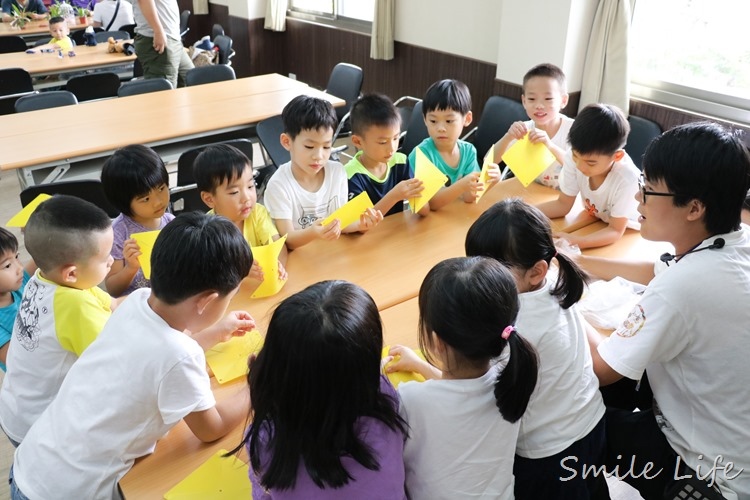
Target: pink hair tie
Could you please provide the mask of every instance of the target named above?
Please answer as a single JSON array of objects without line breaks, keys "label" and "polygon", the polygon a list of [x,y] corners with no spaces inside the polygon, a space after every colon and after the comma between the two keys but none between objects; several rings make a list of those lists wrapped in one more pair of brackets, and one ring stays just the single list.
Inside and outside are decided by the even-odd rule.
[{"label": "pink hair tie", "polygon": [[511,333],[515,331],[515,327],[512,325],[508,325],[510,326],[505,327],[501,335],[501,336],[504,340],[508,340],[509,337]]}]

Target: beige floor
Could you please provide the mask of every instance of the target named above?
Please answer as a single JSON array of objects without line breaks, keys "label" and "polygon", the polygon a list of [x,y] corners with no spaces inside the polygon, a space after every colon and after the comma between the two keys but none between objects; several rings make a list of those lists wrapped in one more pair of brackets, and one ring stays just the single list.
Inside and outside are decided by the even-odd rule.
[{"label": "beige floor", "polygon": [[[11,172],[1,172],[0,177],[0,223],[4,225],[7,220],[21,208],[19,199],[20,187],[15,174]],[[8,482],[4,479],[8,477],[9,468],[13,460],[13,449],[5,437],[0,434],[0,500],[9,500]],[[611,496],[612,500],[637,500],[641,498],[636,491],[624,483],[614,480],[609,481]],[[9,228],[19,239],[21,257],[24,262],[28,259],[28,254],[23,246],[23,240],[20,231],[14,228]],[[254,158],[262,158],[258,151]],[[0,384],[3,373],[0,370]]]}]

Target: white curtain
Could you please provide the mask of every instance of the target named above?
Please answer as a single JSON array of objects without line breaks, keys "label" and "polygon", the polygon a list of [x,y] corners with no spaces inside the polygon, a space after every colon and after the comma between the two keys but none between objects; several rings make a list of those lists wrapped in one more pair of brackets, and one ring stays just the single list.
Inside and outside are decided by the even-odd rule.
[{"label": "white curtain", "polygon": [[269,30],[281,32],[281,31],[285,31],[286,13],[288,8],[288,0],[267,0],[264,28]]},{"label": "white curtain", "polygon": [[376,0],[375,5],[374,19],[372,24],[371,43],[371,51],[370,55],[371,59],[391,60],[394,56],[395,7],[395,0]]},{"label": "white curtain", "polygon": [[585,59],[579,110],[588,104],[600,102],[616,105],[627,115],[629,111],[629,86],[628,41],[631,19],[631,9],[630,0],[599,0]]}]

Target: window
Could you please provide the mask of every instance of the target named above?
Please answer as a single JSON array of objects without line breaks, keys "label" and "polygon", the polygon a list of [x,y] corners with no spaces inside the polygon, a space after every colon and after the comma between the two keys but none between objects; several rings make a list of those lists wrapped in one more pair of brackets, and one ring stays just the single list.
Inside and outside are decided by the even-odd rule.
[{"label": "window", "polygon": [[324,24],[366,32],[370,32],[373,19],[376,0],[290,0],[288,14],[292,17],[320,22]]},{"label": "window", "polygon": [[750,17],[750,3],[746,0],[638,0],[634,8],[631,35],[631,61],[632,95],[663,104],[750,125],[750,44],[747,37],[747,21]]}]

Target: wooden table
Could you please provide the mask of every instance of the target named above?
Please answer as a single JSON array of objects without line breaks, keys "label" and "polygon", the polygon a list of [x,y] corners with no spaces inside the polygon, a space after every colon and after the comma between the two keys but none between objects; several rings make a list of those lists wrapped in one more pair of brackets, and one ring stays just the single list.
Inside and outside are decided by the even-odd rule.
[{"label": "wooden table", "polygon": [[[44,19],[40,20],[31,21],[22,29],[15,28],[10,26],[10,22],[0,22],[0,36],[12,36],[10,35],[20,36],[25,38],[49,33],[49,19]],[[86,28],[88,26],[88,22],[84,24],[80,24],[77,17],[75,20],[75,24],[69,25],[70,31]],[[87,21],[91,19],[92,18],[88,18]]]},{"label": "wooden table", "polygon": [[313,95],[330,101],[336,106],[345,104],[341,99],[277,74],[271,74],[153,93],[81,103],[66,113],[65,130],[71,133],[63,134],[59,124],[59,110],[47,109],[0,117],[0,170],[16,170],[22,188],[36,183],[33,172],[40,169],[52,170],[42,182],[52,182],[61,179],[73,163],[94,159],[99,162],[120,147],[131,144],[144,144],[155,148],[234,131],[247,130],[263,119],[278,114],[291,99],[302,94]]},{"label": "wooden table", "polygon": [[[30,73],[32,77],[39,77],[94,69],[111,68],[131,64],[136,58],[135,54],[129,56],[122,53],[108,53],[108,43],[100,43],[95,46],[74,46],[75,57],[70,57],[67,53],[63,53],[63,57],[59,57],[57,51],[50,53],[44,53],[38,52],[31,54],[23,52],[0,54],[0,67],[7,68],[19,67]],[[60,86],[64,82],[54,82]]]},{"label": "wooden table", "polygon": [[[464,255],[465,232],[481,213],[498,200],[518,196],[531,203],[539,203],[556,197],[558,193],[535,183],[524,189],[516,179],[510,179],[488,192],[478,204],[468,205],[458,201],[424,218],[408,213],[392,215],[365,235],[344,235],[335,242],[315,241],[291,252],[287,265],[289,281],[278,295],[264,299],[250,299],[250,285],[245,282],[229,308],[248,310],[258,322],[261,331],[265,331],[272,307],[283,299],[313,283],[327,279],[345,279],[361,285],[374,297],[384,322],[384,339],[387,344],[401,343],[413,347],[417,347],[417,294],[424,276],[438,262],[446,258]],[[120,483],[127,498],[144,499],[158,499],[218,450],[234,448],[241,438],[242,429],[238,429],[214,443],[204,444],[195,437],[182,421],[157,445],[155,453],[140,460]],[[622,240],[602,250],[608,256],[624,256],[634,251],[653,256],[665,251],[640,238],[638,232],[628,231]],[[224,399],[234,392],[247,390],[245,379],[239,379],[220,387],[212,378],[212,384],[217,400]],[[560,229],[575,218],[553,220],[553,227]],[[589,232],[598,228],[596,224],[580,230]]]}]

